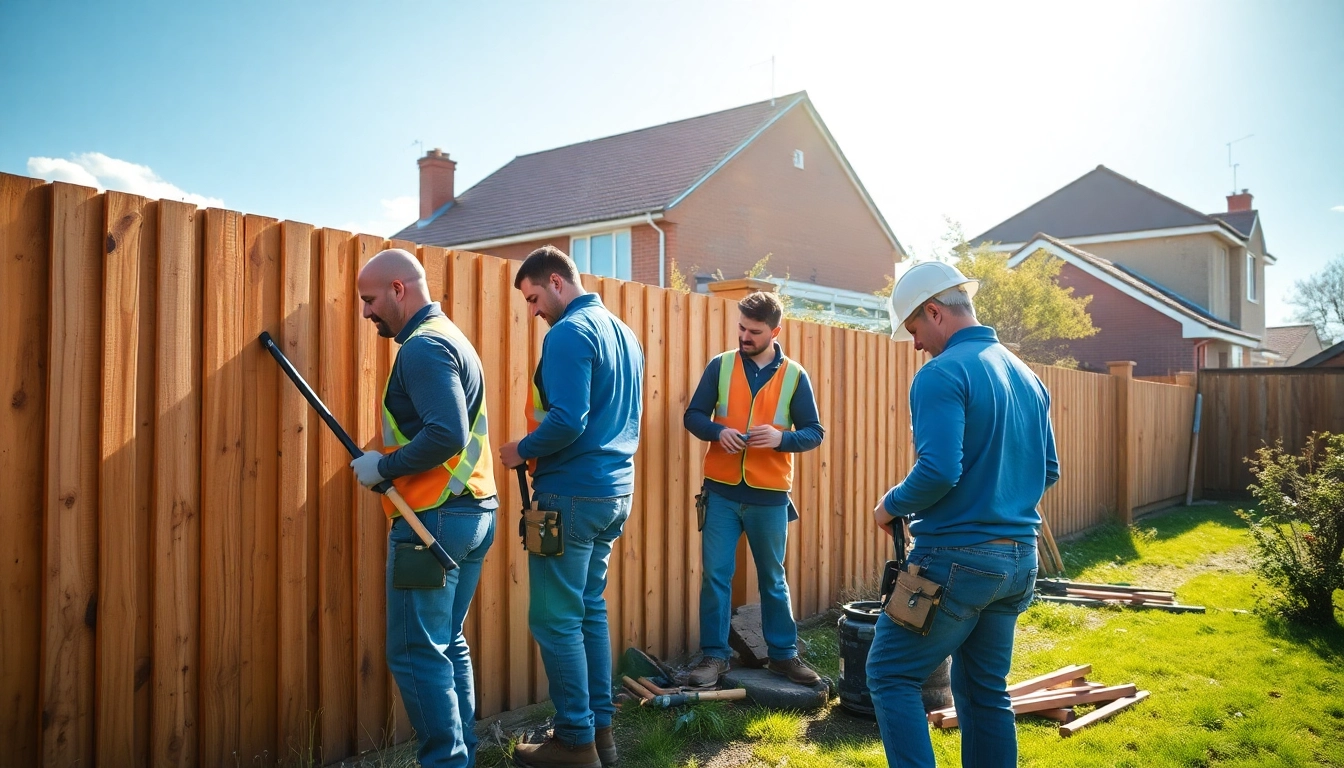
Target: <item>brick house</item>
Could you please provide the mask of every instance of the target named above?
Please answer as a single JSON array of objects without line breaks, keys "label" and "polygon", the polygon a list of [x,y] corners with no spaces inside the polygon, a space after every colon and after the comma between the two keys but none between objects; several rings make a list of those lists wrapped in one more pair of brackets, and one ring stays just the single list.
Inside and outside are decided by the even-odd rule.
[{"label": "brick house", "polygon": [[455,162],[437,148],[420,159],[420,219],[396,233],[395,238],[518,259],[549,243],[571,254],[584,272],[667,286],[673,259],[684,274],[692,268],[703,283],[718,269],[728,278],[738,277],[769,253],[771,274],[791,278],[783,290],[812,298],[838,297],[884,313],[885,302],[873,296],[905,252],[804,92],[724,111],[518,157],[460,194],[454,191]]},{"label": "brick house", "polygon": [[1278,356],[1265,346],[1265,267],[1277,261],[1267,252],[1258,212],[1251,207],[1252,197],[1246,190],[1228,196],[1228,212],[1204,214],[1104,167],[1100,166],[975,238],[971,242],[1012,254],[1010,264],[1017,264],[1040,247],[1066,261],[1059,283],[1074,288],[1075,295],[1094,297],[1088,311],[1099,332],[1093,337],[1069,342],[1070,353],[1088,370],[1104,370],[1107,360],[1135,360],[1135,376],[1161,376],[1208,367],[1236,367],[1269,364]]}]

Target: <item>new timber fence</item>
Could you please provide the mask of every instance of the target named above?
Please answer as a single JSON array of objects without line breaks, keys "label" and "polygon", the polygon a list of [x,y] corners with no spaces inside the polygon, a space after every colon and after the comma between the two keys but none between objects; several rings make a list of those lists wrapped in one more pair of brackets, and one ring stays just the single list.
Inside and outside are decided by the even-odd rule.
[{"label": "new timber fence", "polygon": [[[511,287],[518,263],[239,213],[0,174],[0,391],[8,405],[0,411],[0,699],[0,766],[247,765],[315,757],[326,763],[411,735],[384,660],[386,521],[375,496],[355,483],[344,451],[255,340],[266,329],[360,445],[376,447],[378,397],[396,351],[361,316],[354,278],[361,264],[388,244],[417,252],[429,275],[433,295],[476,346],[484,363],[494,446],[519,435],[545,328]],[[636,332],[646,352],[645,408],[633,515],[612,556],[608,597],[613,643],[671,657],[698,646],[699,536],[692,521],[703,447],[682,429],[682,412],[709,357],[735,344],[735,306],[723,299],[586,276],[585,283]],[[787,320],[781,341],[811,375],[827,435],[822,448],[799,457],[794,497],[802,517],[789,533],[788,577],[796,614],[812,616],[876,577],[891,544],[871,523],[870,509],[913,463],[907,393],[920,359],[912,347],[874,334]],[[1063,478],[1041,505],[1058,536],[1068,535],[1177,494],[1189,445],[1190,388],[1034,365],[1051,391]],[[501,495],[497,532],[466,629],[476,665],[480,714],[486,716],[546,698],[546,679],[527,627],[527,560],[512,531],[521,502],[505,468],[496,467]],[[750,559],[740,555],[739,603],[756,597]]]}]

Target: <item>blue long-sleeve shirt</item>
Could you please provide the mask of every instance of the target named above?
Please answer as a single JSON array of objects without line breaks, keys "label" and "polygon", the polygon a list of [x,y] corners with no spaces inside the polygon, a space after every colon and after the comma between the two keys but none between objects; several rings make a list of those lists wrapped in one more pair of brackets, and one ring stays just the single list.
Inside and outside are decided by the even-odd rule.
[{"label": "blue long-sleeve shirt", "polygon": [[[782,432],[780,445],[774,451],[800,453],[818,448],[824,438],[824,428],[820,422],[814,393],[805,369],[800,374],[790,407],[794,430]],[[683,425],[697,438],[706,442],[716,442],[726,426],[712,421],[718,400],[718,381],[720,374],[721,359],[716,356],[708,364],[684,414]],[[788,504],[788,492],[752,488],[743,481],[734,486],[706,479],[707,489],[739,503],[767,506],[778,506]],[[781,368],[784,358],[782,347],[774,342],[775,357],[768,365],[759,367],[751,357],[739,354],[753,396]]]},{"label": "blue long-sleeve shirt", "polygon": [[572,300],[562,316],[544,337],[542,355],[534,380],[547,412],[537,429],[518,443],[519,454],[526,459],[538,459],[533,479],[534,491],[570,496],[611,497],[632,494],[634,475],[633,456],[638,445],[642,407],[643,352],[633,332],[603,306],[599,295],[590,293]]},{"label": "blue long-sleeve shirt", "polygon": [[952,334],[943,352],[918,370],[911,387],[910,403],[917,460],[909,475],[883,498],[885,509],[892,515],[910,517],[910,529],[920,546],[968,546],[1003,537],[1032,544],[1041,521],[1036,508],[1045,490],[1059,480],[1059,469],[1049,412],[1049,394],[1039,378],[1023,363],[999,343],[993,328],[975,325]]},{"label": "blue long-sleeve shirt", "polygon": [[[480,408],[484,394],[482,364],[473,348],[436,335],[425,334],[412,338],[411,334],[429,318],[446,316],[436,301],[417,311],[394,339],[400,346],[390,375],[384,401],[409,443],[379,459],[378,470],[384,478],[393,479],[422,472],[444,463],[463,449],[471,435],[470,416]],[[489,509],[497,509],[497,497],[479,501],[467,494],[449,500],[441,507],[466,506]]]}]

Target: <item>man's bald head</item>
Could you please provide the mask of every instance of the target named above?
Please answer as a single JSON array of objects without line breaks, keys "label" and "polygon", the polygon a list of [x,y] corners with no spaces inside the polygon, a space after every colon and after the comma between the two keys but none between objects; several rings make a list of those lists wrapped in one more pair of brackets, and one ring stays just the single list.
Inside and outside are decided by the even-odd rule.
[{"label": "man's bald head", "polygon": [[381,336],[394,337],[399,333],[412,316],[430,302],[426,276],[423,268],[415,256],[403,249],[389,249],[376,254],[361,269],[357,279],[357,286],[363,305],[362,316],[374,322]]}]

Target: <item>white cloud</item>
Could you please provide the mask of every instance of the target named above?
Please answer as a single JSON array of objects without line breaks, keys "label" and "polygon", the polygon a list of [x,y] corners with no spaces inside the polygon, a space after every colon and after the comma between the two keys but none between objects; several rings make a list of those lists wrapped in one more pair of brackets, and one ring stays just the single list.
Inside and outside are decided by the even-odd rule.
[{"label": "white cloud", "polygon": [[167,199],[187,202],[202,207],[225,207],[223,200],[187,192],[159,177],[150,167],[115,158],[96,152],[73,155],[71,160],[42,157],[29,157],[27,164],[28,172],[34,176],[51,181],[63,181],[95,187],[101,191],[110,189],[157,199]]},{"label": "white cloud", "polygon": [[382,209],[380,218],[357,221],[348,221],[337,227],[342,230],[357,233],[389,237],[419,219],[419,199],[414,196],[400,196],[390,199],[381,199],[380,204]]},{"label": "white cloud", "polygon": [[1333,207],[1329,210],[1340,213],[1344,213],[1344,205],[1338,205]]}]

